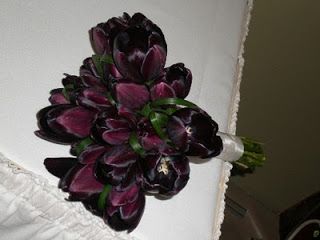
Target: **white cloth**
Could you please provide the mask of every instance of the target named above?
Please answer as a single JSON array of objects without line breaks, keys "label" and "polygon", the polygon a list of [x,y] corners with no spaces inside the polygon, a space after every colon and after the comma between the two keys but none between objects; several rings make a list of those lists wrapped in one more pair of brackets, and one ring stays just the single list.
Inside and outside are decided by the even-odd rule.
[{"label": "white cloth", "polygon": [[[75,75],[82,59],[92,54],[87,35],[87,30],[99,22],[106,21],[109,17],[121,15],[123,11],[131,13],[140,11],[160,26],[165,34],[168,47],[167,66],[177,62],[184,62],[193,74],[193,84],[189,99],[205,109],[219,124],[220,130],[233,133],[235,129],[236,115],[239,98],[239,83],[243,61],[239,55],[244,29],[248,20],[246,16],[250,8],[245,0],[205,0],[199,1],[171,0],[121,0],[67,1],[31,0],[27,1],[11,0],[1,0],[0,5],[1,10],[0,21],[1,40],[0,47],[0,135],[0,150],[7,158],[2,157],[0,168],[0,239],[123,239],[158,240],[162,239],[171,240],[218,239],[224,210],[224,194],[231,166],[217,159],[201,164],[192,164],[190,180],[186,188],[171,200],[163,202],[148,196],[145,212],[138,227],[132,234],[116,233],[103,224],[102,220],[85,211],[81,204],[63,201],[64,194],[55,187],[58,181],[45,170],[43,163],[44,157],[55,157],[68,156],[67,146],[56,145],[36,138],[32,132],[37,129],[35,115],[41,107],[46,107],[49,90],[60,86],[60,80],[64,71]],[[12,160],[26,169],[17,174]]]}]

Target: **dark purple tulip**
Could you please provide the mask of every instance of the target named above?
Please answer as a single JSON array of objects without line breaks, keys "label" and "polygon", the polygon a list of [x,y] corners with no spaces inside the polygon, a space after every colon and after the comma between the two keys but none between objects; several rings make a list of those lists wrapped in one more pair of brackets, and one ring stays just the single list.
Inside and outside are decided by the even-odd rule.
[{"label": "dark purple tulip", "polygon": [[54,105],[57,104],[68,104],[69,102],[70,101],[66,99],[62,91],[64,89],[62,88],[57,88],[59,89],[54,89],[50,91],[50,95],[49,102]]},{"label": "dark purple tulip", "polygon": [[67,174],[61,179],[59,183],[59,187],[64,191],[69,193],[69,199],[73,201],[84,200],[95,194],[99,193],[103,190],[104,185],[97,181],[94,175],[94,164],[85,164],[87,165],[80,164],[76,164],[73,168],[69,170]]},{"label": "dark purple tulip", "polygon": [[87,146],[81,153],[78,157],[78,161],[82,164],[95,164],[98,158],[102,156],[108,149],[108,146],[105,146],[96,144],[92,144],[92,145]]},{"label": "dark purple tulip", "polygon": [[61,105],[53,105],[45,108],[41,110],[37,113],[38,125],[40,130],[36,131],[36,135],[46,140],[51,141],[57,143],[66,144],[70,144],[76,141],[81,138],[87,137],[90,133],[91,126],[95,118],[96,113],[80,106],[75,106],[67,104]]},{"label": "dark purple tulip", "polygon": [[106,223],[116,231],[121,231],[126,230],[130,232],[135,229],[138,224],[139,223],[143,213],[145,204],[145,197],[139,186],[134,183],[126,188],[113,187],[109,194],[107,198],[106,205],[107,206],[103,217]]},{"label": "dark purple tulip", "polygon": [[152,99],[160,98],[162,97],[161,93],[166,96],[171,97],[170,94],[173,96],[172,91],[176,97],[181,98],[185,98],[189,93],[192,81],[192,76],[191,72],[187,67],[186,69],[183,63],[177,63],[165,69],[165,74],[161,79],[157,80],[155,85],[152,87],[151,92]]},{"label": "dark purple tulip", "polygon": [[174,152],[172,148],[163,140],[158,136],[150,122],[149,119],[145,118],[141,118],[137,124],[137,130],[139,142],[143,148],[143,149],[149,153],[157,153],[170,154]]},{"label": "dark purple tulip", "polygon": [[169,137],[175,146],[179,148],[180,150],[185,151],[187,155],[192,156],[199,156],[203,158],[212,157],[217,156],[221,152],[222,148],[222,141],[220,137],[216,135],[218,128],[217,124],[210,116],[200,109],[183,108],[176,111],[170,118],[167,125],[167,130]]},{"label": "dark purple tulip", "polygon": [[112,166],[108,164],[104,164],[99,161],[96,165],[95,171],[95,175],[98,181],[105,184],[109,184],[115,186],[127,186],[134,182],[140,182],[141,178],[141,172],[136,163],[130,164],[128,166],[124,167],[120,167]]},{"label": "dark purple tulip", "polygon": [[89,31],[90,41],[93,49],[96,54],[101,55],[105,54],[109,54],[111,53],[110,44],[110,39],[109,37],[102,28],[101,24],[99,27],[99,25],[95,27],[94,27]]},{"label": "dark purple tulip", "polygon": [[64,74],[65,76],[62,80],[62,85],[63,83],[65,93],[63,94],[66,94],[67,98],[68,102],[70,102],[70,100],[68,97],[73,94],[73,92],[83,88],[85,87],[83,83],[81,78],[77,76],[74,75]]},{"label": "dark purple tulip", "polygon": [[83,106],[88,108],[95,109],[99,111],[108,110],[110,110],[115,107],[112,104],[106,96],[106,94],[93,88],[84,88],[78,91],[74,91],[71,95],[71,99],[75,104]]},{"label": "dark purple tulip", "polygon": [[119,117],[115,116],[115,117],[110,116],[106,118],[102,118],[97,120],[93,129],[92,133],[95,139],[99,140],[97,141],[102,141],[112,145],[120,145],[128,142],[129,137],[131,132],[131,127],[129,122],[124,118]]},{"label": "dark purple tulip", "polygon": [[[91,87],[103,92],[107,92],[107,86],[103,83],[102,76],[100,76],[93,61],[91,57],[90,58],[86,58],[83,62],[83,64],[80,68],[80,75],[82,82],[85,87]],[[103,71],[104,71],[106,76],[108,76],[108,72],[109,70],[107,65],[105,65]]]},{"label": "dark purple tulip", "polygon": [[151,99],[154,100],[160,99],[163,98],[172,98],[176,97],[175,91],[174,90],[171,86],[164,82],[159,82],[152,87],[150,91]]},{"label": "dark purple tulip", "polygon": [[144,85],[137,84],[133,83],[119,83],[115,85],[115,95],[118,103],[122,106],[129,109],[139,109],[143,107],[149,100],[150,99],[149,92],[146,86]]},{"label": "dark purple tulip", "polygon": [[136,164],[139,160],[139,156],[133,151],[129,145],[121,145],[109,147],[102,157],[100,157],[97,163],[95,171],[96,176],[99,181],[106,184],[117,185],[121,184],[123,187],[133,182],[137,181],[137,175],[139,175],[139,170]]},{"label": "dark purple tulip", "polygon": [[44,160],[44,164],[46,168],[50,173],[59,178],[63,178],[71,168],[75,166],[77,163],[78,162],[76,158],[47,158]]},{"label": "dark purple tulip", "polygon": [[70,85],[75,89],[81,88],[84,87],[84,86],[80,77],[74,75],[64,74],[66,76],[62,79],[62,83],[64,87],[69,86],[67,85],[71,86]]},{"label": "dark purple tulip", "polygon": [[[100,76],[92,58],[93,57],[88,57],[83,60],[83,63],[80,68],[79,72],[81,77],[84,75],[90,75],[97,78],[100,78]],[[100,83],[100,79],[97,79],[98,82],[94,81],[88,81],[87,85],[85,86],[91,86],[96,85],[99,81]],[[85,82],[86,84],[86,81]],[[94,84],[91,84],[92,83]]]},{"label": "dark purple tulip", "polygon": [[116,35],[120,32],[126,30],[129,26],[129,22],[131,18],[127,13],[125,13],[120,17],[115,17],[111,18],[106,22],[98,24],[97,26],[92,28],[89,32],[90,39],[92,47],[95,53],[99,55],[108,54],[108,55],[112,54],[112,52],[113,42]]},{"label": "dark purple tulip", "polygon": [[151,193],[160,194],[160,195],[170,197],[176,194],[185,187],[189,179],[189,162],[188,158],[183,155],[171,155],[167,156],[160,154],[146,156],[142,161],[141,165],[143,173],[143,182],[144,190]]},{"label": "dark purple tulip", "polygon": [[159,76],[163,70],[166,58],[166,44],[162,35],[152,29],[148,29],[135,26],[136,27],[131,27],[124,31],[118,34],[114,41],[113,58],[116,65],[123,77],[139,83],[152,80]]}]

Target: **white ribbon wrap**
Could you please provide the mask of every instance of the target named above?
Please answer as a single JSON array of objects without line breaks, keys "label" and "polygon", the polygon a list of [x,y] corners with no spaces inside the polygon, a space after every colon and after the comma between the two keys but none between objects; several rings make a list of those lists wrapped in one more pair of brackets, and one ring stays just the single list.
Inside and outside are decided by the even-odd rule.
[{"label": "white ribbon wrap", "polygon": [[218,158],[225,161],[232,162],[236,161],[240,159],[244,152],[244,146],[241,139],[239,137],[230,134],[219,132],[216,134],[221,137],[223,145],[223,149],[221,153],[217,156]]}]

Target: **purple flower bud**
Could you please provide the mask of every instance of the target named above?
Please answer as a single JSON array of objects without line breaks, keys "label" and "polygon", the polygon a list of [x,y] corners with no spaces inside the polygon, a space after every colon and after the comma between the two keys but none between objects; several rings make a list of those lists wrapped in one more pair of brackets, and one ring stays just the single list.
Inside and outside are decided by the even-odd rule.
[{"label": "purple flower bud", "polygon": [[[102,78],[102,76],[100,76],[92,59],[93,58],[87,58],[83,61],[83,65],[80,68],[80,75],[82,82],[85,87],[91,87],[103,92],[106,92],[107,90],[107,86],[103,83]],[[108,72],[108,66],[105,66],[105,71]],[[108,73],[105,74],[108,75]]]},{"label": "purple flower bud", "polygon": [[175,91],[171,86],[164,82],[159,82],[152,87],[150,91],[151,99],[154,100],[160,99],[163,98],[171,98],[176,97]]},{"label": "purple flower bud", "polygon": [[65,76],[62,80],[62,83],[64,87],[68,86],[68,85],[70,86],[71,85],[74,89],[83,88],[84,86],[80,77],[73,75],[65,74]]},{"label": "purple flower bud", "polygon": [[132,182],[136,182],[141,174],[140,175],[140,170],[137,165],[139,160],[139,156],[133,151],[129,145],[121,145],[109,147],[99,159],[96,165],[95,174],[98,180],[103,183],[106,184],[126,186],[130,185]]},{"label": "purple flower bud", "polygon": [[36,131],[36,135],[46,140],[51,141],[57,143],[66,144],[70,144],[76,141],[81,138],[87,137],[90,133],[90,131],[93,121],[95,120],[96,112],[87,109],[79,106],[75,106],[67,104],[61,105],[53,105],[45,108],[41,110],[37,113],[38,125],[40,130]]},{"label": "purple flower bud", "polygon": [[[165,69],[165,74],[163,77],[156,81],[156,83],[153,87],[152,89],[158,89],[161,83],[166,85],[163,85],[162,89],[166,89],[167,95],[169,91],[172,91],[176,97],[181,98],[185,98],[189,93],[192,81],[192,76],[191,71],[187,68],[185,68],[183,63],[177,63]],[[155,91],[155,94],[151,94],[154,99],[159,98]],[[167,96],[170,97],[172,96]]]},{"label": "purple flower bud", "polygon": [[139,223],[143,213],[145,204],[145,197],[139,186],[135,182],[133,184],[125,188],[117,187],[113,187],[109,194],[107,198],[106,205],[107,206],[103,217],[106,223],[116,231],[122,231],[126,230],[129,232],[135,229],[138,224]]},{"label": "purple flower bud", "polygon": [[142,23],[142,25],[129,28],[118,34],[114,41],[113,56],[114,61],[119,71],[123,77],[139,83],[155,79],[162,73],[166,58],[166,44],[160,29],[151,29],[144,28]]},{"label": "purple flower bud", "polygon": [[59,89],[54,89],[50,91],[50,97],[49,99],[50,103],[54,105],[59,104],[68,104],[69,102],[70,101],[66,99],[62,91],[64,89],[60,88],[57,88]]},{"label": "purple flower bud", "polygon": [[216,135],[218,128],[217,124],[210,116],[200,109],[183,108],[178,110],[170,117],[167,125],[167,129],[168,135],[171,140],[176,147],[183,151],[189,156],[199,156],[203,158],[212,157],[217,156],[221,152],[222,148],[222,142],[220,137]]},{"label": "purple flower bud", "polygon": [[[126,30],[129,26],[129,22],[131,18],[127,13],[125,13],[120,17],[115,17],[111,18],[106,22],[98,24],[94,29],[98,28],[99,30],[103,32],[103,34],[99,33],[99,37],[98,35],[97,37],[98,33],[93,32],[89,32],[91,37],[90,37],[92,42],[92,46],[94,50],[97,54],[112,54],[113,42],[116,35],[120,32]],[[105,47],[101,47],[99,48],[105,50],[103,51],[97,51],[96,47],[101,46],[105,46],[105,44],[109,45]],[[105,39],[102,38],[105,37]]]},{"label": "purple flower bud", "polygon": [[144,190],[150,193],[160,194],[160,195],[169,197],[174,195],[184,188],[187,183],[189,179],[189,162],[188,158],[183,155],[170,155],[168,156],[160,154],[155,155],[149,155],[145,157],[142,161],[141,165],[143,173],[143,184]]},{"label": "purple flower bud", "polygon": [[96,54],[101,55],[106,54],[110,54],[111,52],[110,45],[110,41],[109,37],[102,28],[98,25],[99,26],[94,27],[89,31],[90,41],[93,49]]}]

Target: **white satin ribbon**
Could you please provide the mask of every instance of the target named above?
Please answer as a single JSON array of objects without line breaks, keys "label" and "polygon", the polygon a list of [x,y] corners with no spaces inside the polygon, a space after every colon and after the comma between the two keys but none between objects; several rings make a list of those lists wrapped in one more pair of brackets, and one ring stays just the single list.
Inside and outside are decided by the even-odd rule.
[{"label": "white satin ribbon", "polygon": [[221,137],[223,145],[223,149],[221,153],[217,156],[218,158],[225,161],[232,162],[239,160],[242,155],[243,155],[244,151],[244,146],[241,139],[239,137],[230,134],[219,132],[216,134]]}]

